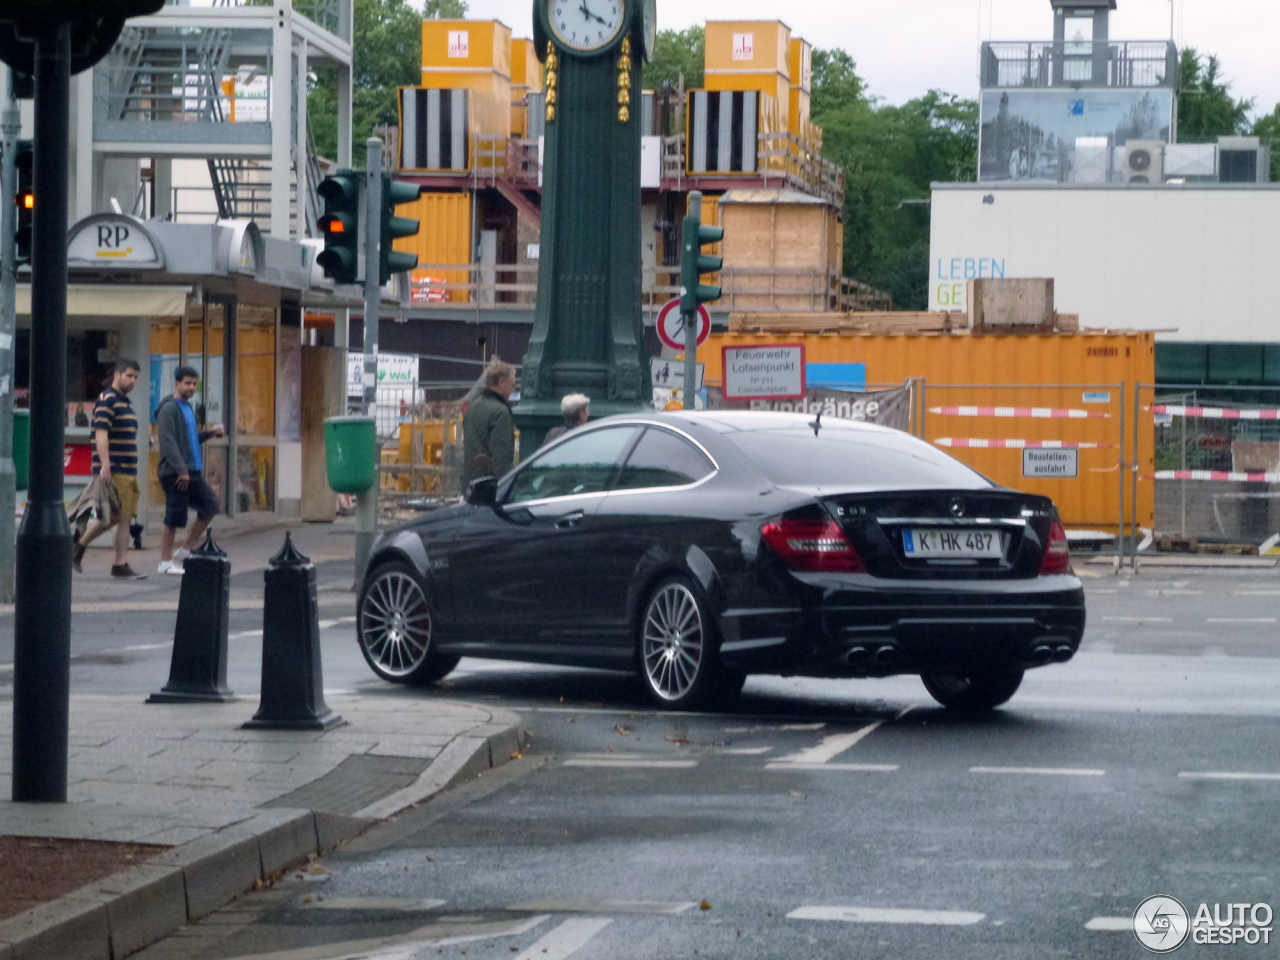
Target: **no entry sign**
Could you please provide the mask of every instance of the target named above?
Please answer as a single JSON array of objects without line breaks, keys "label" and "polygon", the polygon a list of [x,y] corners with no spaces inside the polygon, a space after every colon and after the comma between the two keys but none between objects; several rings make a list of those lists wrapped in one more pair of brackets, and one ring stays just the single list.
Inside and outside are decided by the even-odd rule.
[{"label": "no entry sign", "polygon": [[[673,298],[662,307],[657,317],[656,326],[659,337],[665,345],[673,349],[680,350],[684,349],[684,332],[680,309],[680,298]],[[711,317],[705,306],[698,305],[698,326],[697,345],[701,346],[708,338],[711,327]]]}]

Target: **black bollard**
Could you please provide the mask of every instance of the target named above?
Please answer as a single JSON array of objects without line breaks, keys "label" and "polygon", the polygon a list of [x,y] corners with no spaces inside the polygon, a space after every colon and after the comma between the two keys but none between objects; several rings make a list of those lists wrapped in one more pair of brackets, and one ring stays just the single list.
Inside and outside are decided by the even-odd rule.
[{"label": "black bollard", "polygon": [[203,543],[185,559],[169,679],[164,688],[148,697],[147,703],[230,702],[238,699],[227,686],[229,599],[231,564],[226,554],[215,543],[210,529]]},{"label": "black bollard", "polygon": [[345,722],[330,710],[324,702],[315,567],[298,551],[287,532],[284,545],[265,573],[261,698],[258,712],[242,727],[253,729],[325,730]]}]

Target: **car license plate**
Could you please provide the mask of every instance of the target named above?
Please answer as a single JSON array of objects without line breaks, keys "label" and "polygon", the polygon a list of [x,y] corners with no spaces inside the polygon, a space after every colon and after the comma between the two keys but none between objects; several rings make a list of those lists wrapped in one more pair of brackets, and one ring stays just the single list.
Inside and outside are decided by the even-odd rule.
[{"label": "car license plate", "polygon": [[956,529],[950,530],[908,528],[903,530],[903,539],[906,556],[913,558],[998,559],[1003,558],[1003,544],[1000,532]]}]

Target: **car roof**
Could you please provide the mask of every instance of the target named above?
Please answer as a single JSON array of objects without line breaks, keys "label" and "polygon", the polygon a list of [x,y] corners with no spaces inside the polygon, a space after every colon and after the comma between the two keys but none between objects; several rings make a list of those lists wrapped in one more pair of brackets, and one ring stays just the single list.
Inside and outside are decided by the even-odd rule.
[{"label": "car roof", "polygon": [[[811,429],[816,414],[807,413],[740,410],[704,410],[700,411],[678,411],[620,415],[618,419],[641,419],[678,426],[701,426],[722,433],[771,430]],[[843,418],[829,417],[821,422],[821,428],[860,431],[871,433],[899,432],[886,427]]]}]

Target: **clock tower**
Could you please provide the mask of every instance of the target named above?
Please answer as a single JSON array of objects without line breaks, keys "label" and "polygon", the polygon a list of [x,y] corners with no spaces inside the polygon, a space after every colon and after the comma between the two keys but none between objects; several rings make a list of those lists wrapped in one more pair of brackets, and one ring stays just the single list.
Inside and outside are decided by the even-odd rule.
[{"label": "clock tower", "polygon": [[533,453],[549,429],[561,421],[560,398],[569,393],[586,393],[594,416],[636,411],[650,405],[651,392],[648,353],[643,340],[640,232],[640,129],[643,63],[650,57],[656,30],[655,0],[534,0],[534,33],[538,54],[545,67],[545,137],[538,293],[535,323],[524,362],[520,402],[515,409],[523,457]]}]

